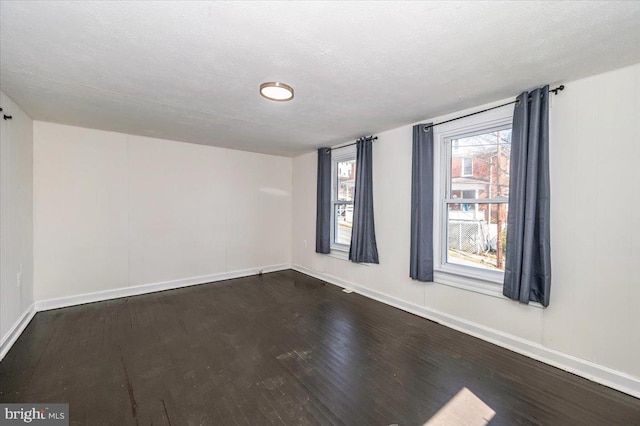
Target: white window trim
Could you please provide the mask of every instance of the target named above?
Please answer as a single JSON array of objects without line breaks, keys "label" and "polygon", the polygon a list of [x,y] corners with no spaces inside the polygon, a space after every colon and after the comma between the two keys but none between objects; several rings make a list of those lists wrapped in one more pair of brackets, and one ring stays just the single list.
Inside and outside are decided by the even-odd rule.
[{"label": "white window trim", "polygon": [[350,244],[340,244],[335,242],[335,201],[337,197],[337,164],[343,161],[356,159],[356,146],[352,145],[344,148],[332,148],[331,157],[331,219],[330,242],[330,248],[332,257],[348,260],[348,255],[350,248]]},{"label": "white window trim", "polygon": [[482,130],[498,128],[512,124],[513,106],[507,106],[478,115],[447,123],[434,127],[434,224],[434,282],[496,297],[505,298],[502,294],[503,272],[446,263],[446,252],[443,248],[447,246],[446,235],[446,204],[444,200],[446,180],[450,165],[446,143],[451,137],[475,133]]}]

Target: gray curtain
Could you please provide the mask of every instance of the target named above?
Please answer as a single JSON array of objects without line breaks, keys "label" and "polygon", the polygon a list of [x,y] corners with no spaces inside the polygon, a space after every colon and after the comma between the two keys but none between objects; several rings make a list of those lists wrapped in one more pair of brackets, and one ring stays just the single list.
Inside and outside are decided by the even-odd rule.
[{"label": "gray curtain", "polygon": [[316,227],[316,253],[330,254],[331,211],[331,148],[319,148],[318,153],[317,178],[317,204]]},{"label": "gray curtain", "polygon": [[528,93],[524,92],[518,97],[514,111],[511,156],[508,222],[506,245],[506,259],[503,295],[526,304],[530,301],[540,302],[545,308],[549,303],[551,277],[550,254],[550,188],[548,143],[549,145],[549,86]]},{"label": "gray curtain", "polygon": [[413,126],[412,178],[411,205],[411,237],[410,260],[410,278],[421,281],[433,281],[433,194],[434,180],[433,169],[434,165],[433,134],[432,127],[425,132],[424,128],[430,124],[421,124]]},{"label": "gray curtain", "polygon": [[356,167],[356,175],[354,193],[354,205],[353,224],[349,256],[350,261],[362,263],[379,263],[375,234],[372,185],[372,139],[362,139],[357,142]]}]

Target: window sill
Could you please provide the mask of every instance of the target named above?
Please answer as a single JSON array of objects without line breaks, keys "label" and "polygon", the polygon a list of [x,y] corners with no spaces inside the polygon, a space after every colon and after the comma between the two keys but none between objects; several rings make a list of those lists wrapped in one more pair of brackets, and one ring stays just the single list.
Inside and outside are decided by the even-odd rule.
[{"label": "window sill", "polygon": [[341,248],[332,247],[328,256],[331,257],[342,260],[344,260],[348,261],[349,254],[349,250],[347,248],[346,250]]},{"label": "window sill", "polygon": [[[434,272],[434,283],[445,285],[463,290],[470,291],[498,298],[506,300],[510,300],[502,294],[502,284],[492,280],[487,280],[476,278],[474,278],[442,269],[436,269]],[[534,302],[529,302],[528,306],[543,309],[545,308],[540,303]]]},{"label": "window sill", "polygon": [[350,262],[349,257],[349,251],[348,249],[338,248],[332,247],[330,252],[327,256],[341,260],[347,261],[356,265],[366,266],[370,266],[370,264],[368,263],[364,263]]}]

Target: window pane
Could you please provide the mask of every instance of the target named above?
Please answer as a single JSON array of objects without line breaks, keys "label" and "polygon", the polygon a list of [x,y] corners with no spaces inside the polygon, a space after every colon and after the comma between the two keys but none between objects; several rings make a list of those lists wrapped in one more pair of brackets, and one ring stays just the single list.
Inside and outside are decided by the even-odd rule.
[{"label": "window pane", "polygon": [[334,230],[335,243],[341,244],[350,245],[353,219],[353,204],[344,204],[340,205],[335,205],[334,216],[335,229]]},{"label": "window pane", "polygon": [[477,193],[477,198],[507,198],[509,191],[509,178],[511,139],[511,128],[462,138],[452,139],[451,144],[451,152],[450,167],[451,173],[449,187],[452,198],[462,197],[462,192],[472,191]]},{"label": "window pane", "polygon": [[353,201],[355,181],[355,174],[356,160],[350,160],[337,163],[337,200],[342,201]]},{"label": "window pane", "polygon": [[504,271],[505,258],[508,203],[495,204],[479,203],[452,203],[447,205],[447,237],[448,241],[447,262],[450,263],[487,269]]}]

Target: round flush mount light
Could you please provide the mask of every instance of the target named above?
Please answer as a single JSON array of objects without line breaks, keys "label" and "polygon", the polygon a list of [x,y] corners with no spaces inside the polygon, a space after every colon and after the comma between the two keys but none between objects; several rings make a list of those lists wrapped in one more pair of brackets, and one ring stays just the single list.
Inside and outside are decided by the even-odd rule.
[{"label": "round flush mount light", "polygon": [[264,98],[275,101],[288,101],[294,98],[294,91],[292,87],[286,84],[278,82],[266,82],[260,85],[260,93]]}]

